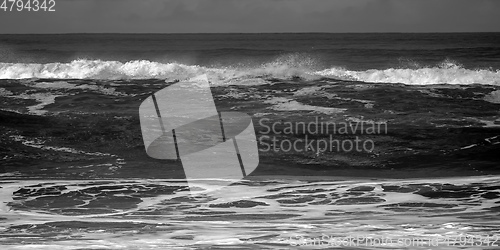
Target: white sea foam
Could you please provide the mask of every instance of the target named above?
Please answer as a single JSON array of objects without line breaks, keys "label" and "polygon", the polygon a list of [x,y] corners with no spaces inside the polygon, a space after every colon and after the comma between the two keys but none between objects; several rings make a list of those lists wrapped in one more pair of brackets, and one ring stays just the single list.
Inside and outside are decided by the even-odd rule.
[{"label": "white sea foam", "polygon": [[283,111],[295,111],[300,110],[316,112],[316,113],[333,114],[341,113],[346,111],[346,109],[339,108],[325,107],[315,106],[303,104],[298,102],[294,100],[289,99],[280,97],[276,97],[269,100],[264,101],[264,103],[274,104],[271,108],[271,109]]},{"label": "white sea foam", "polygon": [[121,79],[164,78],[174,74],[181,75],[198,75],[204,73],[204,68],[197,66],[190,66],[173,63],[169,63],[165,64],[156,62],[146,61],[132,61],[124,63],[116,61],[86,60],[75,60],[69,63],[28,64],[16,63],[0,63],[0,78],[5,79],[42,78],[69,79]]},{"label": "white sea foam", "polygon": [[9,96],[13,94],[11,91],[7,90],[4,88],[0,88],[0,96]]},{"label": "white sea foam", "polygon": [[[396,180],[353,179],[333,180],[329,177],[317,177],[312,181],[306,181],[301,177],[290,176],[286,178],[273,178],[263,182],[247,180],[237,185],[220,188],[219,182],[224,180],[199,181],[195,185],[206,191],[189,194],[185,191],[169,193],[161,191],[182,185],[176,180],[115,179],[87,180],[21,180],[2,183],[0,210],[0,230],[12,247],[18,249],[55,249],[96,248],[122,249],[127,248],[156,249],[178,249],[216,247],[235,248],[277,244],[273,249],[289,248],[291,243],[299,241],[299,235],[308,238],[327,236],[335,237],[400,238],[442,238],[464,235],[493,235],[498,229],[497,221],[489,219],[494,217],[498,199],[484,199],[481,195],[493,191],[499,182],[498,176],[435,178]],[[60,211],[77,207],[84,210],[89,201],[101,197],[120,197],[129,195],[142,198],[136,207],[116,208],[108,213],[95,213],[92,207],[82,214],[65,214]],[[466,200],[443,196],[430,198],[415,192],[421,189],[430,190],[450,185],[454,192],[472,192],[476,186],[479,192]],[[84,204],[60,203],[53,209],[29,201],[37,198],[41,200],[74,199],[86,202]],[[260,206],[213,206],[218,205],[237,204],[241,201],[260,202]],[[447,249],[446,242],[442,242],[439,247],[421,246],[403,248],[414,249],[432,248]],[[389,191],[386,187],[398,187],[415,190],[410,192]],[[43,241],[24,243],[41,234],[45,237]],[[386,247],[402,249],[398,244],[378,245],[372,248]],[[126,227],[113,228],[113,223],[123,223]],[[60,195],[48,191],[59,186]],[[44,227],[43,223],[63,222]],[[313,203],[322,200],[328,201],[324,203]],[[447,191],[435,190],[437,194]],[[370,202],[359,203],[355,200]],[[23,192],[15,192],[23,188]]]},{"label": "white sea foam", "polygon": [[272,62],[253,67],[223,67],[217,68],[194,65],[188,65],[177,63],[163,63],[144,60],[124,62],[80,59],[67,63],[30,64],[16,63],[0,63],[0,79],[21,79],[40,78],[63,79],[154,79],[177,80],[185,80],[203,74],[207,74],[212,85],[228,85],[233,84],[256,85],[266,83],[263,78],[273,78],[288,79],[294,77],[299,77],[307,79],[318,79],[324,77],[346,80],[381,83],[402,83],[412,85],[450,84],[479,84],[500,85],[500,74],[499,70],[477,69],[468,69],[449,62],[433,67],[426,67],[414,69],[404,68],[374,69],[357,71],[336,67],[314,71],[308,60],[290,59],[283,58]]},{"label": "white sea foam", "polygon": [[93,84],[81,84],[79,85],[70,83],[63,81],[58,81],[56,82],[46,82],[26,83],[25,85],[43,89],[87,89],[102,93],[103,94],[107,95],[122,96],[127,96],[127,94],[120,92],[116,91],[116,88],[110,87],[112,88],[108,88],[101,86],[100,86]]},{"label": "white sea foam", "polygon": [[93,152],[88,152],[71,148],[67,147],[48,146],[44,144],[46,142],[38,138],[34,138],[30,139],[20,135],[11,135],[10,138],[11,138],[15,141],[20,142],[24,145],[27,146],[44,150],[49,150],[53,151],[70,153],[77,154],[82,154],[92,156],[102,156],[117,157],[116,155],[108,154],[109,153]]},{"label": "white sea foam", "polygon": [[416,69],[397,69],[393,68],[381,70],[354,71],[341,68],[332,68],[316,72],[316,74],[328,77],[366,82],[383,83],[401,83],[411,85],[453,84],[479,84],[500,85],[500,71],[495,71],[483,69],[472,70],[456,65],[447,64],[436,67],[428,67]]},{"label": "white sea foam", "polygon": [[[56,97],[66,96],[58,92],[56,94],[48,92],[32,93],[28,91],[18,95],[15,95],[10,91],[0,87],[0,96],[21,99],[31,99],[35,100],[40,103],[30,106],[26,107],[30,114],[39,115],[45,115],[50,111],[44,110],[45,107],[56,102]],[[106,95],[121,96],[134,96],[138,94],[127,94],[117,91],[115,87],[108,88],[94,84],[82,84],[78,85],[69,83],[64,81],[58,81],[56,82],[35,82],[37,83],[27,82],[23,83],[24,85],[41,89],[86,89],[101,93]],[[0,109],[3,110],[22,114],[21,112],[13,110],[7,109]]]},{"label": "white sea foam", "polygon": [[323,88],[318,86],[314,86],[312,87],[308,87],[297,90],[294,94],[294,96],[305,96],[314,95],[319,93],[323,93]]},{"label": "white sea foam", "polygon": [[498,91],[494,91],[485,96],[484,99],[485,100],[492,103],[496,103],[500,104],[500,90],[496,90]]},{"label": "white sea foam", "polygon": [[42,109],[46,106],[55,103],[55,98],[56,98],[63,95],[56,95],[49,93],[37,93],[29,94],[23,93],[23,94],[16,96],[11,96],[15,98],[26,99],[33,99],[40,103],[30,106],[27,107],[29,113],[37,115],[43,115],[47,113],[48,111]]}]

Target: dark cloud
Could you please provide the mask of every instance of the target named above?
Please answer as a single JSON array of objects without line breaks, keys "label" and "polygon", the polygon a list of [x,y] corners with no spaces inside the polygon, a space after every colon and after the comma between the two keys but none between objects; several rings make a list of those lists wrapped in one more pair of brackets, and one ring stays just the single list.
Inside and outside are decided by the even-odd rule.
[{"label": "dark cloud", "polygon": [[0,10],[0,33],[57,33],[80,32],[124,32],[139,33],[160,32],[164,33],[175,32],[343,32],[449,32],[472,31],[500,31],[500,16],[497,12],[500,8],[500,1],[496,0],[56,0],[56,12],[4,12]]}]

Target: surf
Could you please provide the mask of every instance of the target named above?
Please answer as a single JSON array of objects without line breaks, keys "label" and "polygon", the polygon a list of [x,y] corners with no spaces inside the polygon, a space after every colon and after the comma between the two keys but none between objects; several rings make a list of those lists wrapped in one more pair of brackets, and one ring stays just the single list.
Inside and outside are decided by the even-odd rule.
[{"label": "surf", "polygon": [[162,79],[169,81],[184,80],[203,74],[208,75],[211,85],[252,85],[265,84],[270,79],[285,79],[300,78],[308,80],[315,80],[323,78],[329,78],[339,80],[368,82],[373,83],[399,83],[411,85],[455,84],[464,85],[476,84],[491,85],[500,85],[500,71],[491,69],[469,69],[454,63],[443,63],[439,65],[416,68],[396,68],[357,70],[352,70],[341,67],[331,67],[318,70],[312,61],[293,58],[283,58],[258,65],[248,66],[241,65],[233,66],[209,66],[191,65],[173,62],[166,63],[144,60],[127,61],[127,62],[80,59],[65,63],[56,62],[43,64],[37,63],[0,63],[0,79],[86,79],[107,80]]},{"label": "surf", "polygon": [[487,69],[468,69],[453,63],[444,63],[434,67],[423,67],[415,69],[405,68],[391,68],[380,70],[373,69],[364,71],[354,71],[341,68],[332,68],[316,72],[319,75],[341,79],[375,83],[401,83],[409,85],[422,85],[445,84],[453,84],[466,85],[473,84],[500,85],[500,71],[495,71]]}]

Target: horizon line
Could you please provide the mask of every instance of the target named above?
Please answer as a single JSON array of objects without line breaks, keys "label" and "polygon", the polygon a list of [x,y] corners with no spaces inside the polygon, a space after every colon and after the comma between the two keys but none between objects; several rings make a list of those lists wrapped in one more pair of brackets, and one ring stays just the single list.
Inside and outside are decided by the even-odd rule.
[{"label": "horizon line", "polygon": [[463,34],[468,33],[472,34],[477,33],[500,33],[500,31],[464,31],[454,32],[456,31],[448,32],[450,31],[442,32],[380,32],[377,31],[373,32],[169,32],[164,33],[160,32],[141,32],[137,33],[131,32],[79,32],[57,33],[0,33],[0,35],[87,35],[110,34],[124,35],[131,34],[156,35],[183,35],[204,34],[208,35],[213,34]]}]

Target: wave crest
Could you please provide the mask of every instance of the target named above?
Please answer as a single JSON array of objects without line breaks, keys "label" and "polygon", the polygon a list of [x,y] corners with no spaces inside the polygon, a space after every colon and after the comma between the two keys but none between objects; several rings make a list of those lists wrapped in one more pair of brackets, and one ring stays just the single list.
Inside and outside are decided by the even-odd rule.
[{"label": "wave crest", "polygon": [[323,76],[337,78],[344,80],[350,80],[366,82],[383,83],[401,83],[411,85],[453,84],[479,84],[500,85],[500,71],[496,71],[481,69],[473,70],[464,68],[456,64],[449,62],[445,62],[436,67],[427,67],[415,69],[398,69],[393,68],[381,70],[352,71],[341,68],[332,68],[317,72],[316,73]]},{"label": "wave crest", "polygon": [[258,84],[265,83],[265,78],[275,78],[288,79],[294,77],[304,78],[309,80],[327,77],[337,79],[381,83],[400,83],[412,85],[447,84],[481,84],[500,85],[500,71],[481,69],[474,70],[465,68],[451,62],[447,62],[435,67],[426,67],[414,69],[404,68],[374,69],[362,71],[355,71],[336,67],[318,71],[314,70],[315,64],[314,60],[297,56],[289,56],[255,67],[224,67],[216,68],[194,65],[188,65],[177,63],[162,63],[143,60],[126,62],[93,60],[76,60],[66,63],[29,64],[15,63],[0,63],[0,79],[15,79],[38,78],[65,79],[150,79],[183,80],[191,78],[201,74],[207,74],[213,85],[226,84]]},{"label": "wave crest", "polygon": [[116,61],[86,60],[75,60],[69,63],[28,64],[16,63],[0,63],[0,79],[45,78],[70,79],[132,79],[155,78],[163,79],[174,75],[195,74],[204,72],[203,67],[195,66],[191,66],[173,63],[166,64],[144,60],[140,61],[132,61],[124,63]]}]

